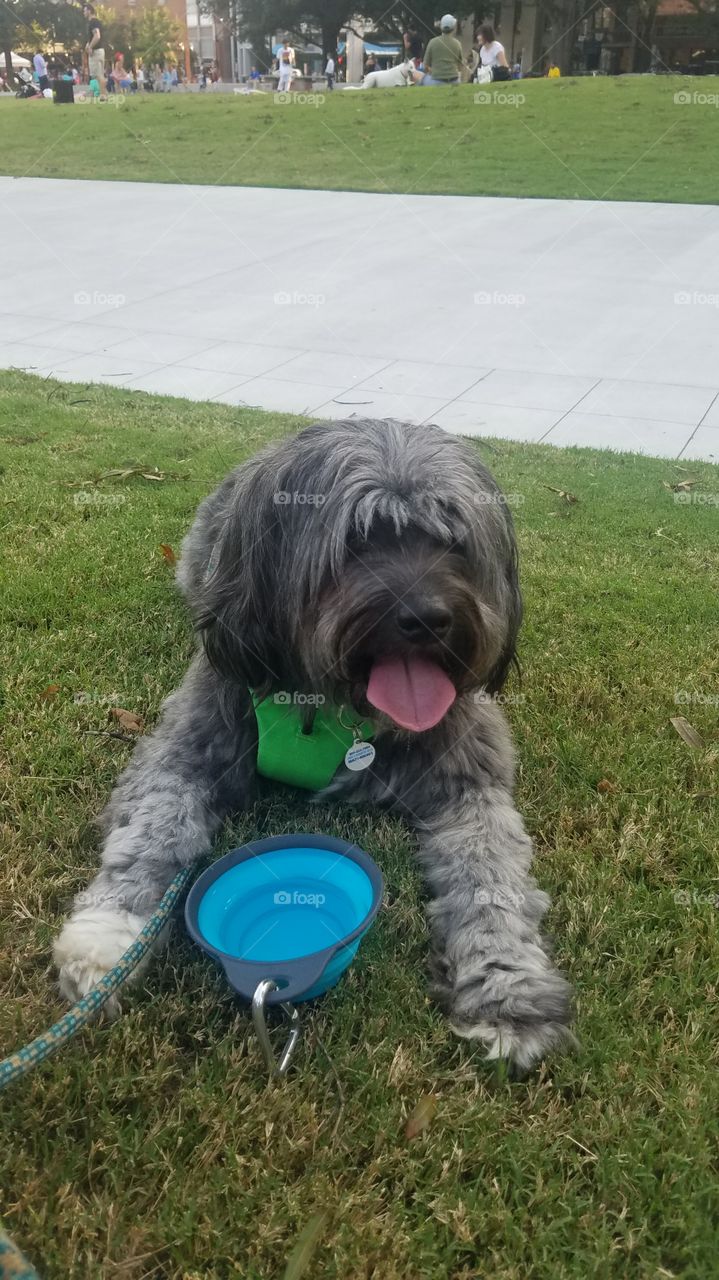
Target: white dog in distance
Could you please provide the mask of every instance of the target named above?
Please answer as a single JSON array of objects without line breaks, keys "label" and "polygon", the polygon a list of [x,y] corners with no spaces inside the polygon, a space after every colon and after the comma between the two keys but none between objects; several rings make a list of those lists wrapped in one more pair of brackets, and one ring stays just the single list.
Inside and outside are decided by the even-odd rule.
[{"label": "white dog in distance", "polygon": [[364,76],[362,88],[369,89],[380,87],[404,87],[411,82],[414,65],[410,60],[386,70],[374,71]]}]

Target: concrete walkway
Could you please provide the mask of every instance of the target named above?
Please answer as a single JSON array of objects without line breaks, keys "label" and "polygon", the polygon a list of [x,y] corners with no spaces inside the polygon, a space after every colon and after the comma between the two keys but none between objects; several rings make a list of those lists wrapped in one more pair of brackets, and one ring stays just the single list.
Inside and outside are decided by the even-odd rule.
[{"label": "concrete walkway", "polygon": [[311,414],[315,417],[372,415],[435,421],[453,432],[623,449],[683,459],[719,459],[719,208],[702,206],[416,196],[0,178],[3,232],[0,244],[0,367],[17,366],[71,381],[97,381],[153,392]]}]

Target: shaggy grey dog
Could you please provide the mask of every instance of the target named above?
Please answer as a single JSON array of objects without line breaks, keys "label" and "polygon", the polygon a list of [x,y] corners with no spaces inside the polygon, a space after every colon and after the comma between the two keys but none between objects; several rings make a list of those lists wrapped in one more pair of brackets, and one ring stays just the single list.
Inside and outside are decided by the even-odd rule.
[{"label": "shaggy grey dog", "polygon": [[[224,817],[253,801],[256,783],[257,725],[250,693],[296,695],[307,708],[322,699],[374,721],[376,758],[365,771],[351,772],[342,761],[320,797],[383,807],[403,815],[414,828],[431,897],[434,990],[458,1035],[483,1042],[490,1058],[505,1057],[524,1070],[553,1047],[571,1042],[569,985],[553,966],[540,928],[549,900],[529,875],[533,849],[513,802],[513,752],[507,723],[495,698],[513,662],[521,609],[513,525],[497,485],[469,447],[434,427],[371,420],[314,425],[238,467],[201,506],[184,544],[177,578],[195,618],[201,644],[180,688],[167,699],[156,732],[140,742],[107,807],[101,869],[54,944],[62,991],[70,999],[84,993],[114,964],[139,931],[176,872],[207,850]],[[307,709],[304,732],[312,729],[312,710]]]}]

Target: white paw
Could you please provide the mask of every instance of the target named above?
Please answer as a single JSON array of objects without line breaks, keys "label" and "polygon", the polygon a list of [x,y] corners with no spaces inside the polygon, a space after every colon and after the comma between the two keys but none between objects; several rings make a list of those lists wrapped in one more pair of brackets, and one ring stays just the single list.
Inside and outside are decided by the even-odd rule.
[{"label": "white paw", "polygon": [[473,1024],[458,1024],[450,1021],[450,1026],[454,1033],[464,1039],[481,1042],[487,1049],[484,1061],[506,1060],[520,1071],[527,1071],[538,1062],[551,1050],[557,1048],[567,1048],[577,1043],[570,1029],[561,1023],[541,1023],[534,1026],[518,1026],[508,1022],[493,1023],[481,1020]]},{"label": "white paw", "polygon": [[[97,907],[80,910],[67,920],[53,946],[54,959],[59,971],[59,984],[62,994],[72,1003],[86,995],[115,965],[135,940],[146,923],[145,919],[128,911]],[[113,1018],[119,1011],[119,1001],[117,995],[113,995],[104,1007],[106,1015]],[[132,974],[133,981],[142,973],[150,958],[149,951]]]}]

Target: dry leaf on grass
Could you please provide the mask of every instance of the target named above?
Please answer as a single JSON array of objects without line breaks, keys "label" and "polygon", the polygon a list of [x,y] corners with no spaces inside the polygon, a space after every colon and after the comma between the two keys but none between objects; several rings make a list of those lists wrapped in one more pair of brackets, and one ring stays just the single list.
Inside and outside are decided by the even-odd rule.
[{"label": "dry leaf on grass", "polygon": [[48,701],[54,699],[60,690],[61,686],[56,683],[50,684],[39,694],[41,700]]},{"label": "dry leaf on grass", "polygon": [[618,790],[618,785],[603,777],[597,784],[597,791],[602,794],[615,794]]},{"label": "dry leaf on grass", "polygon": [[93,484],[97,485],[107,480],[123,481],[133,476],[138,476],[144,479],[159,482],[169,479],[188,479],[188,473],[183,474],[171,472],[163,472],[156,468],[149,468],[140,465],[114,469],[85,480],[68,482],[68,487],[77,488],[84,488],[88,485]]},{"label": "dry leaf on grass", "polygon": [[688,746],[697,749],[703,749],[705,745],[703,738],[687,720],[682,716],[671,717],[670,721],[678,734]]},{"label": "dry leaf on grass", "polygon": [[577,496],[570,492],[550,485],[545,485],[543,486],[552,492],[557,494],[567,505],[572,505],[578,503],[578,499]]},{"label": "dry leaf on grass", "polygon": [[169,565],[174,566],[176,563],[176,556],[171,545],[167,544],[159,544],[160,549],[165,560]]},{"label": "dry leaf on grass", "polygon": [[430,1125],[435,1115],[437,1103],[436,1097],[430,1093],[422,1096],[409,1117],[405,1127],[405,1138],[410,1141],[426,1130]]},{"label": "dry leaf on grass", "polygon": [[674,492],[685,492],[690,491],[693,486],[697,483],[697,479],[688,479],[679,482],[671,483],[664,481],[663,486],[668,490]]},{"label": "dry leaf on grass", "polygon": [[110,711],[111,716],[120,724],[122,728],[131,733],[141,733],[144,728],[144,721],[142,717],[133,712],[117,707],[113,707]]}]

